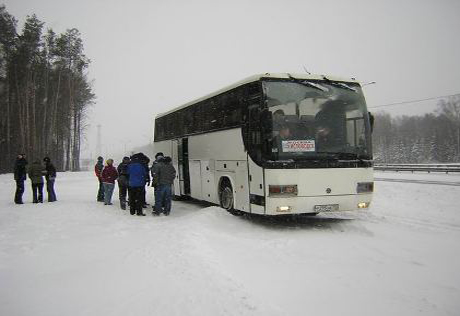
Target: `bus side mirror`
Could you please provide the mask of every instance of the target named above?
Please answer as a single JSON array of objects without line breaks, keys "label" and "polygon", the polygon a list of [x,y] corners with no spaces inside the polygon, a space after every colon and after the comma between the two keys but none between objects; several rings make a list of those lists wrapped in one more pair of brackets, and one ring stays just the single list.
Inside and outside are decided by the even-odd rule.
[{"label": "bus side mirror", "polygon": [[374,126],[374,117],[372,113],[370,112],[368,112],[370,125],[371,133],[373,132]]}]

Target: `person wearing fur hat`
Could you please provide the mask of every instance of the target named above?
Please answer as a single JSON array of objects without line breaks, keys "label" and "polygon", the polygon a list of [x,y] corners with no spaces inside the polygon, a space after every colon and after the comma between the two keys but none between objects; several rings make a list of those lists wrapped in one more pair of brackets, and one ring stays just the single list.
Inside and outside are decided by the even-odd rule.
[{"label": "person wearing fur hat", "polygon": [[148,173],[145,168],[143,160],[143,155],[139,154],[135,154],[130,157],[131,161],[128,165],[127,169],[128,179],[128,191],[129,197],[130,215],[146,216],[143,212],[143,191],[148,178]]},{"label": "person wearing fur hat", "polygon": [[106,165],[103,170],[101,174],[101,177],[104,188],[104,205],[112,205],[111,201],[113,192],[114,191],[115,181],[118,177],[118,173],[116,168],[113,165],[113,159],[109,159],[106,161]]},{"label": "person wearing fur hat", "polygon": [[49,157],[45,157],[43,160],[45,164],[45,168],[46,172],[45,176],[46,182],[46,187],[48,195],[48,202],[54,202],[57,200],[54,188],[54,185],[56,177],[56,169],[52,163]]}]

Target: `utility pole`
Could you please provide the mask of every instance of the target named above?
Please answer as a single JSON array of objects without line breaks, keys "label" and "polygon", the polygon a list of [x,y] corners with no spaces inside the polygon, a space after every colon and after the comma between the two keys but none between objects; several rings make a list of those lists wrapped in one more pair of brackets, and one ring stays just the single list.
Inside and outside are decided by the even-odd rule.
[{"label": "utility pole", "polygon": [[97,126],[97,139],[96,150],[96,154],[97,156],[101,156],[102,154],[101,134],[101,126],[99,123]]}]

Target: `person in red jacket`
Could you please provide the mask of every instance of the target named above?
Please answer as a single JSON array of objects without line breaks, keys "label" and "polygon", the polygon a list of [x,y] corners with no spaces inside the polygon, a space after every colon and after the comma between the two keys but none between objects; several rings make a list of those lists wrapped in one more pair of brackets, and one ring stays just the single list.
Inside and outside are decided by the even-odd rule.
[{"label": "person in red jacket", "polygon": [[103,162],[103,157],[99,156],[97,159],[97,163],[96,163],[94,168],[95,174],[98,179],[99,183],[98,193],[97,194],[97,201],[100,202],[104,202],[104,189],[101,176],[104,167]]},{"label": "person in red jacket", "polygon": [[118,178],[118,174],[117,170],[113,165],[113,159],[109,159],[106,161],[106,165],[103,170],[101,176],[104,188],[104,205],[112,205],[111,200],[114,189],[115,184],[115,180]]}]

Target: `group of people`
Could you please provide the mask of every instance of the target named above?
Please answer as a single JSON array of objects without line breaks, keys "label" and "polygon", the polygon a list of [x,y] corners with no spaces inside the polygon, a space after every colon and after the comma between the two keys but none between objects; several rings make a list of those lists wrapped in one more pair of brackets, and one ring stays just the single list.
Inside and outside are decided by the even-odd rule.
[{"label": "group of people", "polygon": [[43,158],[43,163],[39,160],[35,160],[29,165],[25,154],[19,154],[16,159],[14,169],[14,178],[16,182],[16,189],[14,201],[17,204],[24,204],[23,200],[23,196],[25,189],[24,183],[26,180],[28,175],[31,181],[33,197],[33,203],[43,203],[43,199],[44,177],[46,180],[46,187],[48,195],[48,202],[56,202],[56,194],[54,190],[54,185],[56,177],[56,170],[49,157]]},{"label": "group of people", "polygon": [[172,188],[173,183],[176,176],[176,171],[174,167],[171,163],[171,158],[164,155],[160,152],[155,155],[155,160],[149,168],[150,159],[144,153],[138,153],[128,157],[124,157],[121,163],[115,168],[113,159],[107,159],[104,166],[103,157],[99,157],[94,168],[95,174],[99,182],[99,186],[97,196],[97,201],[104,202],[104,205],[112,205],[112,197],[116,180],[118,183],[119,197],[121,209],[125,210],[128,204],[131,215],[145,216],[143,209],[148,207],[146,200],[146,186],[154,186],[155,204],[152,211],[152,215],[169,215],[171,210]]}]

